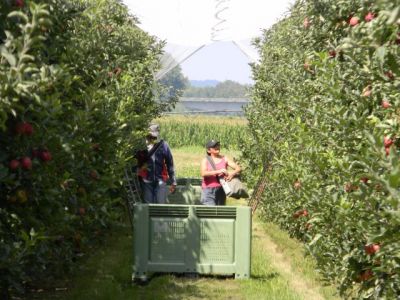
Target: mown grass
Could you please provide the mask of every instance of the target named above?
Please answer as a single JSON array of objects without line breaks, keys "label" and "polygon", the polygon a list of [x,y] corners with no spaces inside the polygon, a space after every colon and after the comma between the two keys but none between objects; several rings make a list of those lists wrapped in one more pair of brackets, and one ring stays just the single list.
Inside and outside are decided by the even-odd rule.
[{"label": "mown grass", "polygon": [[268,222],[266,223],[260,221],[261,224],[264,231],[277,246],[277,251],[286,257],[290,257],[290,263],[292,268],[295,273],[302,274],[304,276],[311,287],[317,287],[325,299],[339,299],[336,288],[332,285],[324,284],[322,280],[322,276],[316,271],[316,262],[312,257],[308,255],[303,245],[297,240],[290,238],[289,234],[279,228],[276,224]]},{"label": "mown grass", "polygon": [[82,260],[80,270],[70,282],[59,282],[58,286],[59,292],[44,292],[33,295],[32,299],[74,299],[78,300],[95,299],[113,299],[117,300],[134,299],[163,299],[167,300],[178,299],[235,299],[239,300],[254,299],[270,299],[291,300],[303,298],[291,289],[286,279],[280,275],[278,271],[271,267],[270,258],[261,250],[259,241],[253,241],[252,258],[252,280],[236,280],[230,277],[201,276],[197,278],[189,278],[182,275],[165,274],[167,275],[156,274],[152,277],[147,285],[137,285],[131,283],[132,249],[132,240],[131,229],[128,225],[120,228],[107,238],[105,245],[86,260]]},{"label": "mown grass", "polygon": [[[301,299],[308,300],[305,295],[296,292],[280,269],[275,267],[273,262],[274,258],[271,254],[265,252],[262,238],[253,236],[252,247],[252,274],[250,280],[238,280],[228,277],[201,276],[197,278],[189,278],[182,275],[162,274],[154,274],[147,285],[134,285],[130,280],[132,267],[132,237],[130,225],[117,228],[106,240],[104,247],[98,250],[86,260],[82,260],[80,270],[71,281],[59,282],[60,291],[56,292],[38,293],[31,299],[74,299],[78,300],[93,299],[114,299],[118,300],[129,299],[163,299],[167,300],[178,299],[235,299],[240,300],[255,299],[297,300]],[[303,280],[315,277],[309,267],[309,258],[304,258],[300,244],[285,235],[278,234],[279,238],[275,240],[278,244],[280,249],[286,245],[295,245],[297,249],[290,258],[291,262],[302,262],[299,264],[308,266],[297,271],[295,275]],[[323,299],[335,299],[332,289],[320,287],[321,292],[325,290]],[[274,227],[274,231],[280,231]]]}]

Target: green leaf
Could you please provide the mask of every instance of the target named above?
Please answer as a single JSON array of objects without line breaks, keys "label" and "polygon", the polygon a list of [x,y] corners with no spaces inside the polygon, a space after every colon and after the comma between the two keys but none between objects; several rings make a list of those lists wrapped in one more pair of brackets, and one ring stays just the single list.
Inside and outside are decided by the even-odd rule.
[{"label": "green leaf", "polygon": [[393,188],[398,188],[400,183],[400,168],[398,167],[396,168],[395,168],[389,176],[389,185]]},{"label": "green leaf", "polygon": [[36,230],[35,232],[34,228],[31,228],[30,232],[30,236],[33,238],[37,235]]},{"label": "green leaf", "polygon": [[21,232],[21,238],[27,243],[29,240],[29,238],[27,234],[23,229]]},{"label": "green leaf", "polygon": [[0,165],[0,179],[1,179],[7,176],[8,174],[8,169],[6,168],[2,165]]},{"label": "green leaf", "polygon": [[398,73],[399,71],[399,65],[397,61],[397,57],[391,53],[388,53],[387,58],[387,62],[389,67],[393,72]]},{"label": "green leaf", "polygon": [[397,6],[392,12],[387,22],[387,24],[391,24],[395,23],[400,16],[400,6]]},{"label": "green leaf", "polygon": [[8,14],[8,17],[11,18],[19,18],[23,20],[25,22],[23,23],[28,23],[29,19],[28,18],[25,14],[20,11],[16,11],[16,10]]},{"label": "green leaf", "polygon": [[6,47],[1,47],[1,55],[7,60],[10,65],[10,66],[15,67],[16,65],[16,59],[14,55],[9,52],[8,51]]},{"label": "green leaf", "polygon": [[376,55],[378,59],[381,66],[382,67],[384,65],[386,53],[386,47],[382,46],[378,48],[376,52]]},{"label": "green leaf", "polygon": [[317,242],[322,236],[322,234],[316,234],[315,236],[309,244],[309,246],[311,246]]},{"label": "green leaf", "polygon": [[34,56],[25,54],[20,57],[20,62],[31,62],[35,60]]}]

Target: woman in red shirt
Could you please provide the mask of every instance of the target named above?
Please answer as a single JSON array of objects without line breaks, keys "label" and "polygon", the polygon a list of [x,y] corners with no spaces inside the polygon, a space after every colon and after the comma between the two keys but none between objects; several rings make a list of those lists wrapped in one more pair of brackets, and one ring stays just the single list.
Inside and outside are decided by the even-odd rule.
[{"label": "woman in red shirt", "polygon": [[[205,205],[225,205],[226,199],[225,193],[219,181],[219,178],[226,179],[224,180],[229,181],[235,176],[240,173],[241,169],[239,165],[238,165],[227,157],[220,154],[220,142],[211,139],[206,145],[207,153],[208,157],[215,163],[215,171],[210,163],[208,158],[206,157],[202,160],[201,164],[202,188],[201,203]],[[228,167],[234,170],[228,172]]]}]

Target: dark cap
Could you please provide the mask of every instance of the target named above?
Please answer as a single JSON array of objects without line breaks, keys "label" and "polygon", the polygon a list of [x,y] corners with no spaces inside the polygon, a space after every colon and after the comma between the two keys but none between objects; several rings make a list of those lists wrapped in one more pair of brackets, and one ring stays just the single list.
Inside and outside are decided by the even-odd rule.
[{"label": "dark cap", "polygon": [[158,124],[153,124],[149,126],[148,131],[148,136],[155,137],[153,138],[158,138],[160,133],[160,128]]},{"label": "dark cap", "polygon": [[212,140],[208,141],[206,145],[206,149],[208,149],[216,147],[218,145],[220,145],[220,142],[215,140]]}]

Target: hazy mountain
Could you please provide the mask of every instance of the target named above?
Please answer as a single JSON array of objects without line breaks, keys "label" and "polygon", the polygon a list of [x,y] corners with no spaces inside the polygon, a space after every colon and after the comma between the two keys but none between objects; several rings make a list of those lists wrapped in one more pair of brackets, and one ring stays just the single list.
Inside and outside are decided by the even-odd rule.
[{"label": "hazy mountain", "polygon": [[204,86],[198,87],[191,85],[183,91],[183,97],[191,97],[214,98],[237,98],[246,97],[249,85],[243,85],[239,83],[229,80],[225,80],[227,81],[219,82],[214,86]]},{"label": "hazy mountain", "polygon": [[215,87],[219,82],[220,81],[214,80],[189,80],[191,86],[194,87]]}]

